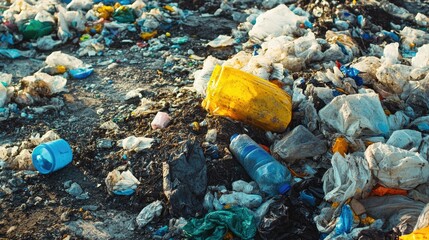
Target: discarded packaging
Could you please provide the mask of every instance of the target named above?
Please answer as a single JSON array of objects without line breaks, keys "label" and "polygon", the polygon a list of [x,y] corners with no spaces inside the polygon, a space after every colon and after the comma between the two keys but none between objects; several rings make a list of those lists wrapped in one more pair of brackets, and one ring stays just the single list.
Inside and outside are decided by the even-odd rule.
[{"label": "discarded packaging", "polygon": [[162,112],[158,112],[155,116],[155,117],[151,123],[152,130],[153,129],[162,129],[166,127],[169,123],[171,121],[171,117],[167,114],[169,113]]},{"label": "discarded packaging", "polygon": [[227,117],[257,126],[263,129],[276,132],[281,132],[285,130],[291,120],[292,111],[291,98],[288,94],[274,84],[249,74],[236,69],[224,66],[224,67],[217,66],[213,72],[207,90],[207,95],[202,104],[204,108],[212,114]]},{"label": "discarded packaging", "polygon": [[120,172],[122,169],[123,171],[122,167],[119,167],[108,174],[105,180],[105,181],[109,195],[113,193],[117,195],[132,195],[135,191],[135,190],[140,183],[135,177],[129,170]]},{"label": "discarded packaging", "polygon": [[141,211],[136,218],[137,225],[140,227],[144,227],[156,217],[160,216],[162,212],[163,207],[161,201],[157,200],[158,201],[153,202],[142,209]]}]

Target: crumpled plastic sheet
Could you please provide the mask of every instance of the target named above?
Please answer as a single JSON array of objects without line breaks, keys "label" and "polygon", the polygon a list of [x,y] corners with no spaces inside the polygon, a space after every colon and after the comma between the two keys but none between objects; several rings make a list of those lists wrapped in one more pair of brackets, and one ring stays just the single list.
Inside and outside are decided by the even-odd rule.
[{"label": "crumpled plastic sheet", "polygon": [[377,181],[384,186],[391,188],[396,188],[408,190],[412,189],[421,184],[426,183],[429,177],[429,165],[428,161],[421,157],[419,153],[408,151],[385,144],[381,143],[374,143],[367,148],[365,152],[365,157],[368,162],[369,168]]},{"label": "crumpled plastic sheet", "polygon": [[323,183],[323,187],[325,194],[325,200],[332,202],[343,202],[352,197],[357,197],[358,199],[369,195],[372,187],[372,178],[368,163],[363,157],[357,154],[347,155],[344,157],[337,152],[333,156],[331,160],[332,167],[326,171],[322,179]]},{"label": "crumpled plastic sheet", "polygon": [[365,199],[359,200],[364,206],[368,215],[376,219],[385,219],[385,224],[382,230],[389,231],[395,228],[402,234],[407,234],[412,232],[417,222],[419,217],[426,205],[419,201],[415,201],[407,197],[399,195],[390,195],[392,196],[374,197],[370,197]]},{"label": "crumpled plastic sheet", "polygon": [[131,136],[124,139],[118,141],[118,146],[119,146],[126,150],[132,150],[138,152],[151,147],[154,140],[153,138],[139,137]]},{"label": "crumpled plastic sheet", "polygon": [[342,133],[352,137],[357,137],[363,135],[376,135],[380,134],[387,135],[389,134],[389,127],[387,119],[377,94],[372,93],[363,94],[343,95],[335,97],[333,101],[320,110],[319,114],[321,121],[329,125],[329,126]]},{"label": "crumpled plastic sheet", "polygon": [[144,227],[145,226],[156,217],[160,216],[163,208],[162,203],[160,200],[156,200],[158,201],[153,202],[142,209],[141,211],[136,218],[137,225],[140,227]]},{"label": "crumpled plastic sheet", "polygon": [[253,239],[256,234],[257,230],[255,219],[252,213],[249,209],[241,207],[232,207],[234,208],[210,212],[201,219],[190,219],[183,229],[186,235],[192,239],[199,240],[222,240],[228,230],[232,232],[234,236],[244,240]]},{"label": "crumpled plastic sheet", "polygon": [[120,172],[123,168],[124,167],[119,167],[108,174],[105,180],[105,181],[107,188],[108,193],[111,194],[113,193],[117,195],[130,195],[134,193],[136,188],[141,183],[138,180],[129,170]]}]

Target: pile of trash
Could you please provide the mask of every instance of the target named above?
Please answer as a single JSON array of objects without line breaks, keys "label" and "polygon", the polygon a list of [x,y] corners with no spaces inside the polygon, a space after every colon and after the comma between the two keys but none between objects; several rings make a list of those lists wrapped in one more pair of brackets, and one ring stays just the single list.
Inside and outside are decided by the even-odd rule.
[{"label": "pile of trash", "polygon": [[[288,182],[293,186],[307,180],[322,171],[323,188],[316,195],[303,190],[297,201],[314,207],[312,213],[317,232],[309,227],[308,232],[290,233],[282,238],[298,237],[333,239],[356,239],[362,236],[389,234],[393,231],[397,236],[409,234],[428,234],[426,221],[427,205],[427,183],[429,176],[429,165],[427,152],[429,136],[429,74],[429,35],[427,27],[428,17],[420,12],[415,16],[406,10],[386,1],[369,3],[378,6],[391,15],[414,23],[416,28],[403,25],[391,25],[397,32],[384,30],[362,15],[356,15],[345,8],[337,10],[333,28],[325,32],[324,38],[316,37],[312,21],[316,18],[318,6],[314,7],[312,14],[295,5],[287,6],[283,4],[265,12],[248,17],[246,22],[239,25],[237,29],[248,33],[249,40],[243,44],[243,49],[227,60],[221,60],[209,55],[204,62],[203,68],[195,72],[194,88],[205,98],[202,105],[211,114],[230,118],[264,129],[272,144],[269,150],[276,159],[294,170],[294,179]],[[235,199],[234,204],[250,209],[271,201],[258,195],[236,192],[231,195],[224,189],[217,189],[217,196],[208,195],[213,200],[212,214],[230,205],[225,199]],[[212,47],[235,45],[234,35],[229,37],[222,35],[208,45]],[[191,236],[205,237],[196,223],[192,221],[184,229]],[[252,174],[255,169],[246,167],[252,161],[264,162],[263,157],[253,160],[250,154],[241,163],[253,179],[258,180]],[[294,76],[294,72],[313,71],[310,78]],[[227,227],[234,235],[247,239],[255,236],[242,236],[232,227]],[[241,221],[248,222],[244,214],[240,213]],[[329,160],[331,166],[324,172],[325,164]],[[358,41],[363,41],[367,48],[363,50]],[[207,231],[207,215],[202,227]],[[285,94],[277,93],[280,88],[289,98],[283,99]],[[273,178],[279,175],[270,168]],[[229,223],[222,223],[223,226],[236,226]],[[288,197],[293,197],[293,190]]]},{"label": "pile of trash", "polygon": [[[220,143],[216,129],[208,128],[205,121],[191,123],[192,130],[207,130],[202,143],[195,136],[175,143],[175,150],[162,163],[162,190],[166,201],[157,200],[145,206],[134,220],[138,229],[145,228],[157,218],[168,216],[175,220],[155,231],[154,237],[165,239],[180,236],[196,239],[253,239],[258,235],[263,239],[359,239],[363,238],[384,239],[392,237],[408,239],[429,234],[429,74],[429,17],[420,12],[415,14],[388,1],[353,1],[336,5],[327,1],[305,4],[299,1],[259,1],[260,8],[247,8],[253,1],[222,1],[213,16],[228,16],[240,23],[230,36],[223,34],[205,44],[208,49],[234,48],[234,55],[226,59],[209,56],[203,58],[186,51],[190,58],[201,63],[201,68],[191,68],[190,79],[203,109],[213,118],[225,118],[242,124],[238,132],[229,132],[230,142]],[[162,37],[158,38],[160,31],[167,33],[174,23],[185,21],[193,12],[180,9],[177,3],[162,4],[157,1],[57,0],[36,1],[14,0],[0,15],[0,54],[13,59],[26,53],[9,47],[19,45],[47,51],[71,41],[80,46],[78,55],[98,56],[126,31],[137,32],[144,46],[155,52],[163,48]],[[13,75],[0,72],[0,121],[5,121],[15,112],[29,118],[53,108],[61,108],[65,103],[54,95],[65,90],[67,79],[85,79],[93,73],[93,67],[70,55],[56,51],[46,57],[45,66],[35,73],[22,79],[19,88],[12,84]],[[133,175],[137,170],[130,161],[110,171],[103,182],[110,197],[137,195],[143,180]],[[29,149],[43,143],[49,144],[60,137],[50,132],[45,136],[33,138],[19,146],[0,146],[0,158],[16,169],[30,169],[36,160]],[[213,160],[235,158],[253,181],[237,180],[228,185],[209,186],[209,163]],[[139,88],[126,93],[125,100],[140,98],[140,106],[133,109],[130,115],[156,114],[149,125],[151,130],[161,132],[176,121],[166,109],[153,111],[154,102],[143,97]],[[125,161],[129,156],[151,149],[157,142],[157,138],[132,135],[116,141]],[[375,7],[396,21],[380,26],[376,18],[365,14]],[[168,55],[163,66],[174,72],[176,62],[178,55]],[[100,130],[119,131],[118,125],[110,121],[101,125]],[[265,139],[251,138],[249,128],[265,132]],[[186,36],[169,39],[172,45],[185,43],[190,39]],[[97,146],[108,149],[114,145],[114,141],[98,141]],[[54,165],[60,163],[61,154],[50,152]],[[227,145],[224,157],[218,149],[221,144]],[[89,196],[80,189],[79,198],[85,199]],[[63,167],[49,167],[55,171]]]},{"label": "pile of trash", "polygon": [[[106,47],[110,46],[127,32],[131,32],[140,37],[142,42],[147,41],[157,36],[158,32],[166,32],[176,23],[189,15],[188,11],[180,9],[176,3],[162,4],[158,1],[126,0],[115,1],[111,0],[76,0],[68,1],[54,0],[38,1],[12,0],[9,6],[4,6],[0,12],[0,18],[2,22],[0,30],[0,47],[3,48],[1,54],[14,58],[19,56],[19,51],[12,51],[8,48],[21,44],[28,49],[36,48],[42,50],[51,50],[69,41],[80,45],[79,56],[87,55],[92,56],[103,53]],[[17,56],[9,53],[18,53]]]}]

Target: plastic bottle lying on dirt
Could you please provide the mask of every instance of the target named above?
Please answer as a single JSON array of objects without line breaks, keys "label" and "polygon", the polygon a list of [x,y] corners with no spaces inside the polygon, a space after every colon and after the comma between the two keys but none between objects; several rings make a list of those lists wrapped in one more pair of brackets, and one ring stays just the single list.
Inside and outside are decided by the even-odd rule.
[{"label": "plastic bottle lying on dirt", "polygon": [[246,170],[249,176],[257,182],[261,190],[271,195],[282,194],[286,193],[290,188],[290,183],[292,179],[292,175],[288,169],[274,158],[247,135],[245,134],[236,134],[231,137],[230,149],[233,154],[239,161]]}]

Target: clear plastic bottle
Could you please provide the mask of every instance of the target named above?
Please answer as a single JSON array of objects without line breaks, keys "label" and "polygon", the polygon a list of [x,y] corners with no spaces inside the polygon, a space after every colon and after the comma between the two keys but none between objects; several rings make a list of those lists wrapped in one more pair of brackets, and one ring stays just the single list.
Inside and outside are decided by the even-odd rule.
[{"label": "clear plastic bottle", "polygon": [[238,160],[245,169],[251,178],[257,182],[261,190],[269,195],[284,194],[290,189],[290,185],[292,178],[290,171],[283,165],[275,159],[267,152],[262,148],[246,134],[236,134],[231,137],[230,149],[232,153]]}]

